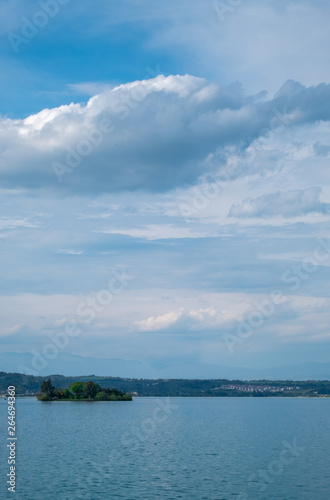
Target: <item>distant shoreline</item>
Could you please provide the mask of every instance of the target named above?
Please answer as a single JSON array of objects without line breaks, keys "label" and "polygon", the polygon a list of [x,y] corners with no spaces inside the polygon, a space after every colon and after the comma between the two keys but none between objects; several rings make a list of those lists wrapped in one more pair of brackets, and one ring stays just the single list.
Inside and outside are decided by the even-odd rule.
[{"label": "distant shoreline", "polygon": [[51,375],[45,377],[13,373],[0,372],[0,394],[6,395],[8,386],[13,384],[16,388],[16,396],[21,397],[35,397],[40,391],[41,384],[49,378],[55,388],[67,389],[74,383],[90,380],[99,385],[102,390],[111,387],[123,393],[130,394],[134,397],[262,397],[272,397],[291,398],[308,397],[323,398],[330,397],[330,380],[324,380],[255,380],[251,381],[220,379],[140,379],[113,377],[105,377],[92,375],[77,377],[67,377],[60,375]]},{"label": "distant shoreline", "polygon": [[[133,400],[126,400],[122,399],[111,401],[113,400],[103,400],[99,401],[94,399],[88,400],[90,399],[79,399],[81,400],[73,399],[53,399],[55,400],[50,400],[40,401],[43,403],[65,402],[85,402],[94,403],[94,402],[98,403],[102,402],[111,403],[122,402],[131,401]],[[35,396],[33,397],[38,397],[36,396]]]}]

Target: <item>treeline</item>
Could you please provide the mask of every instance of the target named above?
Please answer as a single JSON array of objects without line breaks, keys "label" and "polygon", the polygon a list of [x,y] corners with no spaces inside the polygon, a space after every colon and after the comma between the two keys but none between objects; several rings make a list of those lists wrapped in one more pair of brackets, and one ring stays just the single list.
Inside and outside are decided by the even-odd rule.
[{"label": "treeline", "polygon": [[[110,377],[100,377],[92,375],[77,377],[65,377],[61,375],[53,375],[46,377],[37,377],[16,373],[10,373],[0,372],[0,393],[5,394],[9,385],[15,385],[17,395],[35,395],[40,391],[40,387],[44,380],[49,379],[55,388],[70,389],[71,384],[78,382],[85,383],[89,381],[99,385],[102,390],[109,387],[137,396],[145,396],[164,397],[168,396],[179,397],[185,396],[192,397],[225,397],[229,396],[246,397],[262,397],[277,396],[281,397],[316,396],[330,395],[330,381],[294,381],[286,380],[276,381],[262,380],[248,381],[221,379],[204,380],[200,379],[193,380],[183,379],[134,379]],[[222,385],[254,386],[252,385],[278,387],[278,391],[250,392],[223,388]],[[292,387],[293,389],[282,391],[282,387]]]}]

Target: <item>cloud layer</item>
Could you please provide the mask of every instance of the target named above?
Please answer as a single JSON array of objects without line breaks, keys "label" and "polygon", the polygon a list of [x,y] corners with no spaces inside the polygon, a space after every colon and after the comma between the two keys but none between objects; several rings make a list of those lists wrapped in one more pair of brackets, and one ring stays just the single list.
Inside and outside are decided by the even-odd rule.
[{"label": "cloud layer", "polygon": [[[260,96],[246,96],[238,83],[224,89],[203,79],[187,75],[165,77],[161,75],[152,79],[125,84],[106,90],[90,99],[86,104],[71,104],[52,109],[46,109],[23,120],[0,119],[0,142],[2,149],[0,160],[0,181],[4,188],[46,189],[56,193],[90,193],[146,190],[158,192],[191,185],[200,177],[208,173],[215,174],[226,168],[233,154],[241,154],[257,140],[283,130],[330,119],[330,85],[323,85],[307,88],[296,82],[288,81],[272,100],[266,101]],[[240,169],[232,176],[255,174],[257,166],[251,169]]]},{"label": "cloud layer", "polygon": [[[0,192],[2,207],[0,222],[1,271],[0,296],[3,351],[45,350],[51,335],[62,335],[68,321],[77,317],[82,332],[65,347],[66,352],[102,357],[147,360],[160,364],[196,362],[248,366],[291,364],[303,361],[329,361],[329,293],[330,267],[329,218],[330,192],[330,67],[328,63],[330,2],[306,0],[230,2],[231,8],[218,17],[214,1],[197,0],[157,3],[151,0],[119,2],[68,2],[15,53],[7,32],[21,33],[23,18],[34,19],[40,3],[15,0],[2,3],[0,109]],[[123,292],[110,297],[108,287],[113,271],[125,267],[134,278]],[[224,334],[238,336],[241,320],[254,325],[251,335],[237,340],[233,355],[224,341]],[[283,300],[269,313],[269,301],[275,289],[283,292]],[[76,312],[81,307],[94,320],[87,324]]]}]

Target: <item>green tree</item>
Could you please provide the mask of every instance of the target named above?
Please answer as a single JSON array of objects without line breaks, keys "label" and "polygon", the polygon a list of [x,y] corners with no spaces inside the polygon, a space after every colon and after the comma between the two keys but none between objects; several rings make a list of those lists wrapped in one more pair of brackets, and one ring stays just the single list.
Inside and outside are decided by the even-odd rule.
[{"label": "green tree", "polygon": [[88,399],[94,399],[98,391],[98,386],[91,381],[89,381],[85,383],[83,387],[83,392],[84,396],[88,397]]},{"label": "green tree", "polygon": [[49,379],[46,380],[42,382],[41,389],[42,393],[46,395],[49,399],[52,399],[54,397],[55,393],[55,388],[52,384],[51,380]]},{"label": "green tree", "polygon": [[123,397],[123,400],[128,401],[132,401],[132,395],[130,394],[125,394],[121,397]]},{"label": "green tree", "polygon": [[54,396],[58,399],[62,399],[64,394],[63,389],[59,388],[56,388],[54,392]]},{"label": "green tree", "polygon": [[71,394],[69,389],[64,389],[63,393],[63,397],[64,399],[68,399],[70,397],[70,393]]},{"label": "green tree", "polygon": [[70,392],[74,394],[77,399],[79,399],[83,394],[84,387],[84,383],[82,382],[75,382],[70,385]]},{"label": "green tree", "polygon": [[40,401],[50,401],[50,398],[45,394],[40,394],[42,395],[38,395],[37,398]]},{"label": "green tree", "polygon": [[107,400],[107,396],[106,392],[102,391],[101,391],[96,394],[95,399],[98,401],[103,401]]}]

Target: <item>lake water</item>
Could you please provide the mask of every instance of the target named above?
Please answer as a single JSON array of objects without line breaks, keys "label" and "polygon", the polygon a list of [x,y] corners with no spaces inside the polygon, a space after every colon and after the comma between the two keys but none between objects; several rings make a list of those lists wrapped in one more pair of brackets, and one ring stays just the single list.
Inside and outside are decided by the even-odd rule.
[{"label": "lake water", "polygon": [[8,402],[0,401],[1,435],[1,498],[10,498],[35,500],[160,499],[216,500],[233,499],[330,500],[330,399],[256,398],[135,398],[133,402],[69,402],[45,403],[30,398],[17,400],[18,443],[17,448],[17,495],[6,491],[6,475],[8,471],[6,442],[7,432],[6,411]]}]

